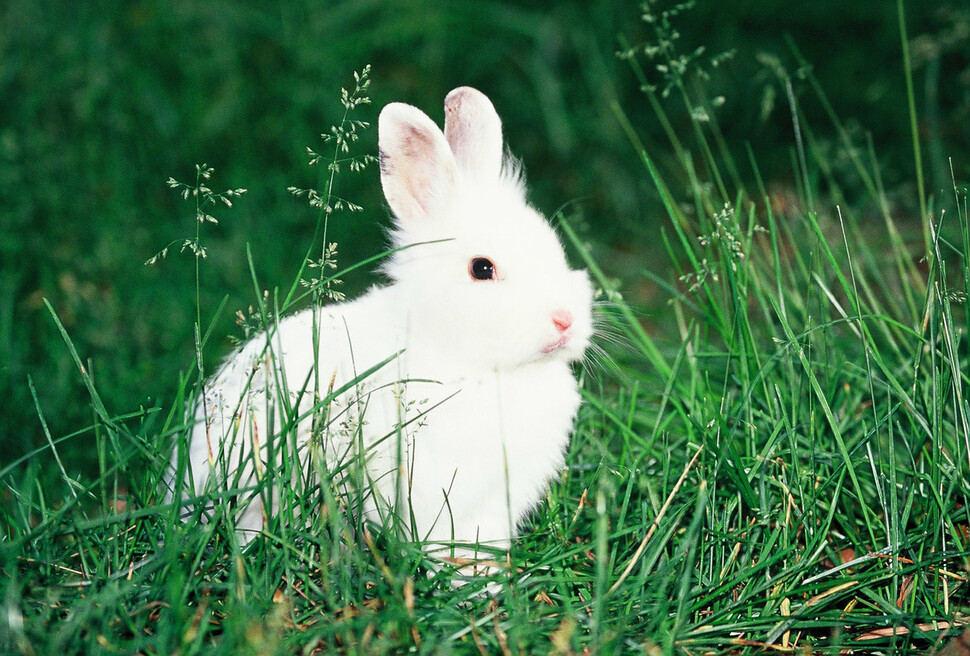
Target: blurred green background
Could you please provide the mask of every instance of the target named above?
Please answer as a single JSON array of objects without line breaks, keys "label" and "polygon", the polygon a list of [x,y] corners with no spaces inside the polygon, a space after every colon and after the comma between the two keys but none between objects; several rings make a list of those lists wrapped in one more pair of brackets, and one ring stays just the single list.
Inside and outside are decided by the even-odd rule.
[{"label": "blurred green background", "polygon": [[[213,211],[221,223],[206,227],[201,297],[204,322],[227,293],[230,298],[211,345],[212,358],[227,351],[235,312],[254,298],[244,247],[251,243],[261,288],[289,285],[312,237],[317,213],[285,190],[316,185],[320,171],[306,167],[306,147],[323,147],[319,136],[342,116],[339,92],[365,64],[373,65],[372,105],[361,109],[357,118],[374,121],[381,105],[393,100],[415,104],[440,123],[442,98],[454,86],[469,84],[489,94],[504,120],[507,141],[527,167],[533,204],[548,214],[569,202],[567,213],[632,300],[649,305],[656,290],[639,275],[645,268],[665,277],[667,261],[654,246],[667,219],[612,107],[621,107],[662,167],[671,151],[628,63],[616,57],[622,40],[639,44],[653,35],[636,2],[383,0],[260,2],[253,0],[138,1],[6,0],[0,7],[0,465],[46,442],[27,381],[29,375],[54,438],[93,422],[86,389],[42,299],[49,299],[91,371],[110,413],[171,406],[180,372],[192,369],[195,294],[192,256],[175,253],[151,268],[142,263],[170,242],[194,235],[194,208],[164,183],[170,176],[192,183],[197,162],[214,166],[213,188],[248,188],[234,208]],[[912,155],[895,0],[784,2],[773,0],[702,1],[676,18],[681,53],[705,47],[704,57],[735,51],[705,84],[708,97],[724,96],[716,123],[742,163],[749,143],[771,188],[792,189],[792,120],[776,63],[792,73],[799,67],[792,43],[809,63],[836,110],[859,135],[871,132],[884,178],[903,219],[914,205]],[[970,150],[970,12],[964,1],[911,2],[906,10],[931,193],[951,187],[946,157],[953,156],[957,176],[966,180]],[[338,193],[364,206],[364,214],[339,214],[331,228],[344,265],[382,250],[386,213],[375,168],[338,178]],[[834,132],[810,86],[796,76],[794,88],[808,125],[834,145]],[[71,472],[93,465],[89,436],[80,436],[65,445]],[[689,119],[668,99],[679,134],[690,133]],[[374,281],[361,271],[346,278],[351,293]],[[366,132],[359,152],[376,151],[376,129]]]}]

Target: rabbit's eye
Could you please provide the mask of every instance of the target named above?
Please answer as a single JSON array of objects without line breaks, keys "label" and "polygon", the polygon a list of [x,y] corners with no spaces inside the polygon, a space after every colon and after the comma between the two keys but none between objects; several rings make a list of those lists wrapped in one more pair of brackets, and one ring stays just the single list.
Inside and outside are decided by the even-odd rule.
[{"label": "rabbit's eye", "polygon": [[489,259],[482,257],[476,257],[471,260],[469,264],[469,273],[473,280],[494,280],[496,276],[495,266]]}]

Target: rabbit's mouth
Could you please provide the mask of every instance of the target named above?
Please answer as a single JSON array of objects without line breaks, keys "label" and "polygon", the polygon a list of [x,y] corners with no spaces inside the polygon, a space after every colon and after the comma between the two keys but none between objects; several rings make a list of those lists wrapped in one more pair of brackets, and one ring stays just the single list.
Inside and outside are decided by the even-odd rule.
[{"label": "rabbit's mouth", "polygon": [[571,340],[571,335],[567,333],[563,332],[557,338],[540,349],[540,352],[544,355],[550,355],[566,348],[569,344]]}]

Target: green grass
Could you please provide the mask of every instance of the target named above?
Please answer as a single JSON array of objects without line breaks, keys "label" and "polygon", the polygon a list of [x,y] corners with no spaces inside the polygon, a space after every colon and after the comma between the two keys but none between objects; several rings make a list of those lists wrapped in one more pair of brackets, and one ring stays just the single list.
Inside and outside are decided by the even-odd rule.
[{"label": "green grass", "polygon": [[[55,312],[49,312],[90,398],[91,423],[68,435],[50,434],[37,452],[0,468],[0,651],[30,654],[594,653],[702,654],[923,652],[961,626],[968,606],[970,447],[966,282],[970,277],[970,222],[966,187],[955,180],[944,198],[927,195],[914,222],[898,220],[905,207],[885,192],[875,154],[830,112],[840,146],[835,156],[801,113],[804,102],[833,106],[819,89],[812,101],[791,93],[786,101],[795,117],[789,151],[795,192],[769,191],[761,181],[757,153],[735,162],[716,124],[716,106],[698,82],[698,63],[646,90],[644,103],[669,130],[673,165],[639,144],[641,127],[619,103],[613,109],[669,217],[664,234],[668,262],[649,262],[618,291],[645,281],[664,290],[663,304],[647,313],[611,296],[599,319],[610,360],[583,369],[584,403],[563,471],[508,557],[503,594],[490,599],[481,576],[455,589],[446,570],[430,576],[418,548],[386,535],[362,531],[341,509],[338,497],[305,509],[310,525],[273,520],[266,536],[241,549],[228,520],[232,508],[218,499],[214,522],[178,521],[179,508],[163,502],[158,489],[172,441],[185,437],[184,409],[194,395],[194,375],[172,383],[172,402],[162,410],[113,415],[100,398],[97,382]],[[92,445],[99,465],[94,477],[73,478],[60,453],[79,438]],[[578,263],[586,263],[601,289],[615,291],[566,215],[560,224]],[[264,302],[254,273],[256,319],[264,322],[297,295],[297,281]],[[781,89],[813,80],[778,69]],[[630,61],[645,82],[655,73],[640,55]],[[324,252],[322,212],[317,234],[304,253]],[[203,307],[197,332],[199,347],[211,333]],[[666,87],[681,106],[675,110],[659,98]],[[185,370],[211,370],[200,354]]]}]

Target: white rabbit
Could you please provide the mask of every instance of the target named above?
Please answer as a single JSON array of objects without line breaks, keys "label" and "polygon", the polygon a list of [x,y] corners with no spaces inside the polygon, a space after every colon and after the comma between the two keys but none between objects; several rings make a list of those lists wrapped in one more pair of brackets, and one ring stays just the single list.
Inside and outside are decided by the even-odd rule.
[{"label": "white rabbit", "polygon": [[[451,555],[475,557],[477,544],[507,549],[519,522],[539,503],[549,480],[559,472],[581,397],[570,364],[582,358],[592,333],[591,286],[586,272],[570,270],[556,234],[543,217],[528,205],[518,163],[503,154],[501,122],[487,96],[464,86],[446,96],[444,133],[420,110],[398,102],[385,106],[378,120],[382,187],[395,219],[390,236],[395,249],[384,269],[391,282],[354,301],[301,312],[282,320],[233,355],[204,386],[204,403],[197,404],[188,452],[181,455],[186,477],[182,497],[217,492],[240,495],[236,526],[243,540],[263,528],[266,516],[279,511],[278,490],[251,492],[281,460],[278,453],[293,446],[304,455],[316,448],[329,472],[343,471],[342,489],[349,495],[362,493],[365,518],[384,524],[394,521],[430,553],[447,544]],[[314,420],[314,401],[346,386],[344,391]]]}]

